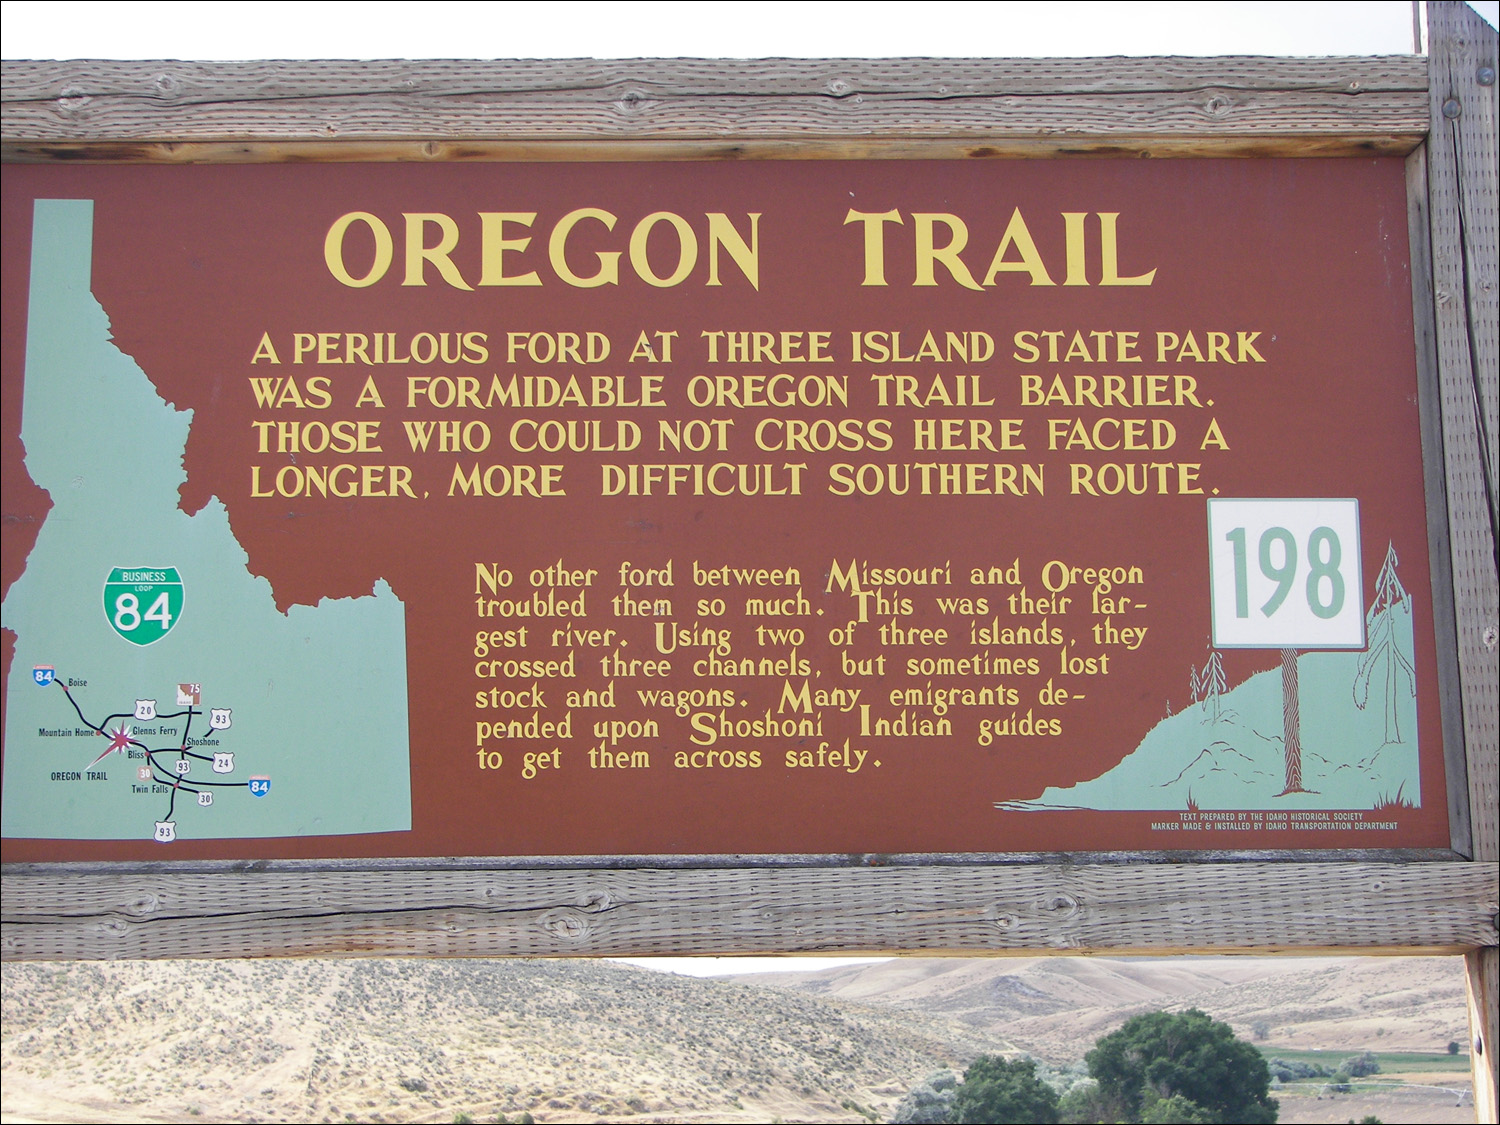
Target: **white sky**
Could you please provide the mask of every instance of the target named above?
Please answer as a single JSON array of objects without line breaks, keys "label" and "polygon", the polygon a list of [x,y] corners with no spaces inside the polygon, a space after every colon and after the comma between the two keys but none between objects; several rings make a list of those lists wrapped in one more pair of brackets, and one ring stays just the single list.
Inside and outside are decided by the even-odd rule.
[{"label": "white sky", "polygon": [[[375,6],[309,2],[74,3],[4,0],[0,4],[0,55],[7,59],[147,59],[797,57],[956,57],[1261,54],[1298,56],[1403,54],[1413,52],[1413,5],[1406,0],[1361,0],[1357,2],[1089,3],[1034,2],[817,4],[773,3],[394,3]],[[872,958],[652,958],[631,962],[695,974],[831,967]],[[1500,0],[1483,0],[1473,5],[1493,26]]]},{"label": "white sky", "polygon": [[849,964],[866,963],[883,960],[888,958],[789,957],[704,957],[682,958],[667,957],[610,959],[634,965],[693,976],[707,976],[735,973],[752,973],[778,971],[812,971]]},{"label": "white sky", "polygon": [[[713,4],[444,2],[371,6],[312,2],[78,3],[3,0],[3,58],[195,59],[312,58],[796,57],[1186,55],[1245,54],[1293,55],[1396,54],[1412,52],[1412,5],[1406,0],[1361,0],[1357,2],[1089,3],[869,3],[856,7],[842,4],[717,2]],[[1474,5],[1493,25],[1500,0],[1483,0]]]}]

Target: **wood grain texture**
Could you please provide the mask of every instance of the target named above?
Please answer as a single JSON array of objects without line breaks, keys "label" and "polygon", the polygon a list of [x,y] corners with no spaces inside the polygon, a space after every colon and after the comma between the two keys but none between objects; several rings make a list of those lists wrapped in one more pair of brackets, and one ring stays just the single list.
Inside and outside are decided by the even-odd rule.
[{"label": "wood grain texture", "polygon": [[823,96],[839,100],[872,95],[918,94],[937,99],[1075,91],[1102,93],[1166,92],[1205,85],[1290,91],[1309,89],[1349,94],[1426,90],[1426,65],[1420,57],[1406,54],[1382,57],[1281,58],[1260,56],[995,59],[991,58],[675,59],[422,60],[193,62],[189,61],[17,61],[3,88],[5,101],[122,94],[181,104],[229,99],[271,101],[306,97],[380,93],[421,96],[518,94],[564,96],[585,92],[616,91],[620,96],[715,95],[751,87],[767,94]]},{"label": "wood grain texture", "polygon": [[1476,1118],[1477,1122],[1494,1123],[1500,1110],[1497,1100],[1497,1079],[1495,1030],[1497,1005],[1500,1005],[1500,950],[1493,947],[1469,952],[1465,957],[1468,1009],[1471,1033],[1470,1052],[1473,1068]]},{"label": "wood grain texture", "polygon": [[1500,859],[1500,831],[1496,811],[1500,793],[1500,573],[1497,562],[1496,428],[1500,401],[1500,349],[1497,345],[1497,276],[1500,272],[1496,249],[1496,86],[1480,84],[1480,69],[1496,65],[1496,33],[1464,3],[1448,2],[1429,5],[1432,82],[1432,132],[1428,153],[1432,267],[1452,564],[1472,828],[1472,854],[1479,859]]},{"label": "wood grain texture", "polygon": [[[1428,154],[1433,290],[1442,409],[1451,551],[1473,857],[1492,863],[1500,853],[1500,600],[1500,554],[1496,554],[1500,507],[1496,472],[1497,406],[1500,402],[1500,312],[1497,308],[1500,257],[1497,253],[1497,34],[1466,4],[1449,1],[1428,4],[1431,123]],[[1487,948],[1466,955],[1466,975],[1474,1048],[1471,1054],[1478,1121],[1495,1122],[1500,1077],[1497,1073],[1497,949]]]},{"label": "wood grain texture", "polygon": [[[726,60],[395,61],[364,63],[7,62],[0,91],[0,120],[8,159],[65,159],[80,141],[142,142],[135,159],[182,159],[184,150],[160,145],[281,142],[283,156],[311,144],[305,158],[325,159],[329,141],[365,143],[363,159],[537,158],[554,143],[641,141],[672,145],[680,157],[786,155],[809,143],[825,155],[844,155],[833,142],[893,141],[925,156],[924,142],[980,141],[981,155],[1079,151],[1178,151],[1250,141],[1292,148],[1304,141],[1319,151],[1409,151],[1427,130],[1426,70],[1415,56],[1346,59]],[[393,150],[372,149],[369,142],[399,142]],[[523,157],[514,146],[538,145]]]},{"label": "wood grain texture", "polygon": [[28,142],[0,141],[0,159],[7,163],[144,163],[189,164],[431,162],[566,162],[918,159],[1110,158],[1230,157],[1235,158],[1402,155],[1412,152],[1413,138],[1405,134],[1319,137],[1206,136],[1182,135],[1066,139],[995,135],[982,140],[948,139],[831,138],[786,140],[654,139],[604,140],[587,142],[550,140],[384,141],[203,141]]},{"label": "wood grain texture", "polygon": [[1254,863],[1195,866],[1060,865],[994,868],[747,868],[708,870],[368,870],[355,872],[250,870],[189,874],[9,874],[4,885],[4,959],[228,957],[297,955],[484,956],[594,956],[892,951],[985,954],[1237,950],[1261,952],[1328,950],[1453,952],[1496,943],[1496,865],[1465,862],[1357,863]]},{"label": "wood grain texture", "polygon": [[1464,745],[1463,690],[1457,654],[1457,626],[1452,575],[1443,436],[1442,386],[1440,380],[1433,291],[1427,149],[1425,142],[1406,159],[1406,172],[1419,414],[1423,460],[1434,634],[1437,640],[1438,684],[1451,846],[1456,852],[1470,857],[1473,837]]}]

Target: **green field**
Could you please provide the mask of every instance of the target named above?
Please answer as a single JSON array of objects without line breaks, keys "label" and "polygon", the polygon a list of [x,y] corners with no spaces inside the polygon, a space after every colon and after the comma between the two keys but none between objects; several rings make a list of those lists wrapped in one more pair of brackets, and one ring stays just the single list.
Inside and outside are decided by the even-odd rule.
[{"label": "green field", "polygon": [[[1372,1053],[1381,1066],[1380,1074],[1370,1077],[1377,1078],[1382,1075],[1417,1070],[1423,1071],[1466,1072],[1470,1070],[1470,1056],[1464,1052],[1452,1056],[1444,1052],[1384,1052],[1372,1049]],[[1287,1049],[1275,1049],[1257,1046],[1264,1057],[1319,1064],[1333,1071],[1344,1061],[1360,1053],[1356,1051],[1330,1051]]]}]

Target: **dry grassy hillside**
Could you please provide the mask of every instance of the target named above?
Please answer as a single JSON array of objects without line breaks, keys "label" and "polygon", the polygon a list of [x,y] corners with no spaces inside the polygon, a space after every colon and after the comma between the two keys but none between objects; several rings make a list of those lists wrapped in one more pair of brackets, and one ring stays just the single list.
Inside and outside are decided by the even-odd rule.
[{"label": "dry grassy hillside", "polygon": [[[1441,1052],[1449,1040],[1467,1041],[1461,963],[1455,959],[1342,959],[1181,958],[1161,961],[1086,958],[908,959],[812,972],[702,981],[599,961],[290,961],[28,964],[4,965],[0,1113],[6,1121],[452,1121],[461,1113],[483,1122],[530,1113],[539,1121],[847,1121],[885,1117],[913,1084],[944,1064],[960,1067],[981,1051],[1028,1052],[1059,1065],[1077,1062],[1096,1039],[1138,1011],[1198,1006],[1273,1052],[1323,1051],[1336,1058],[1362,1050]],[[1344,1121],[1374,1111],[1386,1121],[1473,1121],[1473,1112],[1439,1090],[1372,1101],[1283,1097],[1283,1122]],[[1466,1085],[1461,1058],[1424,1080],[1445,1088]]]},{"label": "dry grassy hillside", "polygon": [[973,1056],[985,1043],[940,1020],[718,981],[683,978],[615,964],[573,962],[259,961],[243,962],[9,964],[3,973],[3,1111],[12,1120],[452,1121],[460,1111],[483,1121],[530,1111],[538,1121],[863,1120],[857,1108],[884,1109],[933,1068]]},{"label": "dry grassy hillside", "polygon": [[1468,1037],[1462,962],[1459,958],[1253,958],[1199,957],[1158,960],[1117,960],[1088,958],[974,959],[914,959],[804,973],[762,974],[747,978],[768,989],[786,989],[903,1010],[939,1013],[991,1037],[995,1049],[1022,1051],[1059,1065],[1077,1061],[1095,1041],[1141,1011],[1195,1007],[1231,1024],[1242,1038],[1256,1042],[1267,1054],[1331,1064],[1368,1049],[1385,1058],[1381,1071],[1346,1094],[1332,1092],[1315,1082],[1276,1089],[1283,1125],[1334,1125],[1371,1115],[1388,1122],[1464,1125],[1476,1120],[1466,1058],[1446,1056],[1448,1042],[1465,1043]]},{"label": "dry grassy hillside", "polygon": [[1337,1052],[1379,1047],[1390,1050],[1441,1051],[1450,1040],[1467,1041],[1462,960],[1457,958],[1283,958],[1199,957],[1161,960],[1084,958],[968,959],[906,959],[806,973],[760,974],[735,979],[824,997],[875,1003],[900,1009],[943,1015],[1056,1062],[1077,1059],[1101,1036],[1142,1010],[1197,1007],[1232,1025],[1240,1036],[1266,1046]]}]

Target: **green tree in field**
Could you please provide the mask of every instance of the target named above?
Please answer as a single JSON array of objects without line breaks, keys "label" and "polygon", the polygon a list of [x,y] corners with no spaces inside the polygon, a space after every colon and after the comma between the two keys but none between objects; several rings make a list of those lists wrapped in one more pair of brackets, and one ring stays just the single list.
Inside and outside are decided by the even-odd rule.
[{"label": "green tree in field", "polygon": [[1269,1097],[1270,1077],[1266,1062],[1254,1047],[1236,1038],[1231,1028],[1196,1009],[1178,1013],[1154,1012],[1134,1017],[1115,1032],[1100,1039],[1085,1057],[1091,1074],[1098,1082],[1101,1099],[1110,1109],[1113,1121],[1142,1122],[1146,1111],[1165,1101],[1185,1114],[1200,1110],[1202,1117],[1179,1116],[1175,1120],[1198,1120],[1225,1125],[1269,1125],[1277,1121],[1278,1103]]},{"label": "green tree in field", "polygon": [[941,1125],[949,1121],[957,1086],[957,1077],[949,1070],[945,1068],[934,1073],[916,1086],[896,1105],[890,1118],[892,1125]]},{"label": "green tree in field", "polygon": [[1156,1098],[1149,1092],[1144,1100],[1141,1125],[1213,1125],[1215,1118],[1199,1105],[1179,1094],[1164,1098]]},{"label": "green tree in field", "polygon": [[1062,1096],[1059,1103],[1059,1120],[1067,1125],[1094,1125],[1112,1119],[1108,1109],[1104,1102],[1097,1083],[1090,1078],[1077,1083]]},{"label": "green tree in field", "polygon": [[1058,1121],[1059,1097],[1052,1088],[1036,1076],[1034,1060],[1028,1059],[1011,1060],[987,1055],[978,1057],[968,1068],[955,1096],[949,1121],[963,1123],[1040,1123],[1052,1125]]}]

